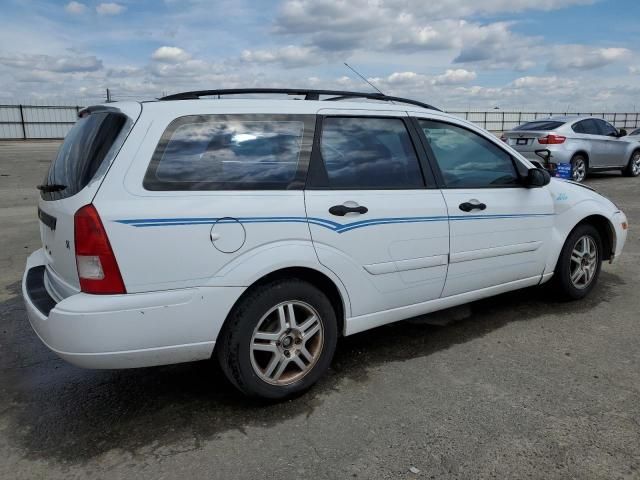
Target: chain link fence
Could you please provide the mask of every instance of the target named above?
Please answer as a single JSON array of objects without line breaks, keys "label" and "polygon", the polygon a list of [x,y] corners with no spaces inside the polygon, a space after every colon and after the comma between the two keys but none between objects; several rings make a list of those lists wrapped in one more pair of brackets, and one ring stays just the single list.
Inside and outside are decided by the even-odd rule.
[{"label": "chain link fence", "polygon": [[[82,106],[76,105],[15,105],[5,104],[0,106],[0,139],[62,139],[74,123]],[[512,129],[521,124],[537,119],[560,115],[567,116],[583,116],[587,115],[601,118],[611,123],[618,128],[633,129],[640,126],[640,112],[541,112],[501,110],[475,111],[449,110],[449,113],[468,120],[496,134]]]}]

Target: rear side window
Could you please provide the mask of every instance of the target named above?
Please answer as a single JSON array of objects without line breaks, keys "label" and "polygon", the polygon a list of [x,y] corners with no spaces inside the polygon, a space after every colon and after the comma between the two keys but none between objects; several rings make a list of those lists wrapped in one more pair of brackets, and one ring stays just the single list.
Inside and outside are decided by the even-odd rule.
[{"label": "rear side window", "polygon": [[424,187],[424,182],[416,153],[404,122],[396,118],[346,117],[326,117],[323,122],[320,151],[324,166],[324,170],[314,186],[329,188],[356,189],[411,189]]},{"label": "rear side window", "polygon": [[304,184],[313,137],[313,115],[199,115],[181,117],[173,121],[165,131],[155,151],[144,179],[144,187],[148,190],[246,190],[301,189]]},{"label": "rear side window", "polygon": [[125,125],[127,118],[124,114],[112,112],[93,112],[80,118],[68,133],[55,158],[44,180],[44,185],[58,185],[60,189],[56,191],[44,191],[40,194],[44,200],[57,200],[73,196],[85,187],[95,175]]},{"label": "rear side window", "polygon": [[572,126],[572,129],[577,133],[593,135],[599,135],[600,131],[596,122],[594,119],[587,119],[577,123]]},{"label": "rear side window", "polygon": [[562,126],[566,122],[554,121],[533,121],[518,126],[513,130],[540,131],[553,130]]}]

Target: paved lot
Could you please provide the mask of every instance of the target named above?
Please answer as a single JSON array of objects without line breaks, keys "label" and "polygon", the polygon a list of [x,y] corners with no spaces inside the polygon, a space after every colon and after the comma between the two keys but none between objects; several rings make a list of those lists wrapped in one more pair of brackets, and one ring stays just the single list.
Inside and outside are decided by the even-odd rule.
[{"label": "paved lot", "polygon": [[278,405],[266,405],[243,400],[226,382],[214,364],[208,362],[126,371],[87,371],[65,364],[42,346],[28,326],[18,287],[26,254],[38,247],[35,184],[40,182],[57,145],[53,143],[4,143],[0,143],[0,462],[0,478],[127,478],[279,478],[640,478],[640,233],[640,180],[605,174],[587,182],[613,199],[630,217],[631,230],[625,254],[618,266],[605,265],[599,286],[585,302],[562,304],[547,300],[545,291],[531,288],[432,316],[433,321],[448,320],[449,325],[439,326],[402,322],[342,340],[332,370],[318,386],[299,399]]}]

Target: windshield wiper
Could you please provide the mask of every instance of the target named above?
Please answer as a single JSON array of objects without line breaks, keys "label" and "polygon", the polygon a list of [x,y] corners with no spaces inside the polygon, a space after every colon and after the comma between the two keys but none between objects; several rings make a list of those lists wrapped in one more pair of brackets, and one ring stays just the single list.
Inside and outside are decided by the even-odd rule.
[{"label": "windshield wiper", "polygon": [[61,191],[67,188],[67,186],[66,185],[58,184],[42,184],[44,185],[39,185],[38,184],[37,189],[43,192],[49,193],[50,192],[56,192]]}]

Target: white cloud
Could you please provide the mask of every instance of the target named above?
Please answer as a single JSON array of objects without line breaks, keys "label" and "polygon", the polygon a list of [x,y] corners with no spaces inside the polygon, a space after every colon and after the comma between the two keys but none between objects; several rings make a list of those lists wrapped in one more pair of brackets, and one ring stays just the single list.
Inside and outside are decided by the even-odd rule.
[{"label": "white cloud", "polygon": [[65,7],[65,11],[71,14],[77,15],[81,14],[85,12],[87,8],[85,4],[75,1],[70,1]]},{"label": "white cloud", "polygon": [[442,0],[425,5],[424,0],[379,0],[375,1],[365,0],[285,0],[281,7],[276,23],[277,30],[281,32],[312,33],[322,31],[348,31],[363,32],[382,25],[432,22],[441,19],[463,18],[475,15],[511,13],[529,10],[551,10],[576,5],[593,3],[595,0],[486,0],[482,1],[456,0]]},{"label": "white cloud", "polygon": [[64,56],[34,55],[25,54],[19,55],[0,57],[0,65],[3,65],[20,69],[36,71],[43,71],[63,73],[86,72],[93,72],[103,68],[103,64],[101,60],[94,56]]},{"label": "white cloud", "polygon": [[296,67],[316,64],[323,60],[319,55],[318,50],[308,47],[302,47],[290,45],[288,46],[271,50],[243,50],[240,57],[242,61],[250,63],[275,63],[290,67]]},{"label": "white cloud", "polygon": [[525,76],[515,79],[511,84],[512,87],[523,89],[535,89],[541,91],[548,91],[552,89],[567,88],[573,88],[578,86],[578,82],[572,79],[560,78],[557,76]]},{"label": "white cloud", "polygon": [[554,84],[554,82],[557,82],[558,78],[554,76],[552,77],[546,77],[526,76],[518,78],[512,82],[512,85],[517,88],[543,88],[548,87]]},{"label": "white cloud", "polygon": [[631,51],[626,48],[598,48],[594,49],[581,45],[566,45],[565,46],[554,48],[553,57],[549,62],[547,66],[549,70],[555,71],[574,70],[587,70],[599,68],[627,58],[631,56]]},{"label": "white cloud", "polygon": [[157,61],[167,63],[176,63],[188,60],[191,56],[187,52],[182,49],[178,47],[168,46],[163,46],[153,51],[151,58]]},{"label": "white cloud", "polygon": [[96,10],[99,15],[117,15],[121,13],[127,8],[122,5],[114,2],[110,2],[106,3],[101,3],[96,6]]},{"label": "white cloud", "polygon": [[447,69],[445,73],[434,78],[432,83],[435,85],[457,85],[467,83],[475,80],[477,76],[476,72],[463,69]]}]

